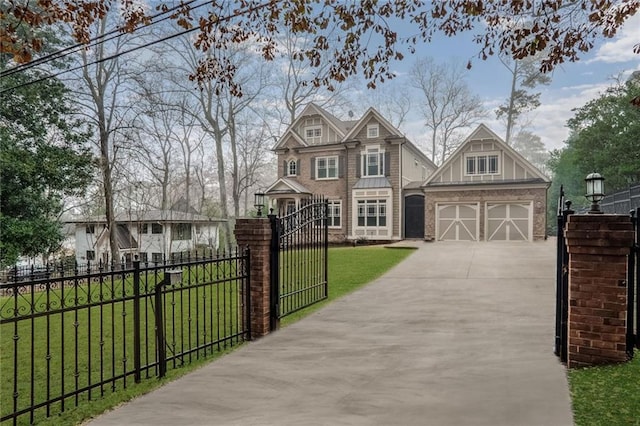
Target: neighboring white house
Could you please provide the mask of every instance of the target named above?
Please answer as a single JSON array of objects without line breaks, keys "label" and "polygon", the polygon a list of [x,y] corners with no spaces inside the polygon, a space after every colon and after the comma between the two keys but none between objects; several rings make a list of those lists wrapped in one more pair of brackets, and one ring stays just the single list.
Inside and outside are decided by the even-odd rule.
[{"label": "neighboring white house", "polygon": [[[142,262],[159,262],[170,257],[175,254],[203,247],[217,249],[219,245],[219,225],[225,220],[210,218],[198,214],[172,210],[152,210],[143,212],[121,213],[116,215],[117,233],[117,241],[120,259],[129,262],[137,255]],[[75,246],[76,260],[80,263],[103,261],[108,261],[110,257],[109,235],[106,224],[106,217],[101,217],[76,219],[69,222],[75,225]]]}]

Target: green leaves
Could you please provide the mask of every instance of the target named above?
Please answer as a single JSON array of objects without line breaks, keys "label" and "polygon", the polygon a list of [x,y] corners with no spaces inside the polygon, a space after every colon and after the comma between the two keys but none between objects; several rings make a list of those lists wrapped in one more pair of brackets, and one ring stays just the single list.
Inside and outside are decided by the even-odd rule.
[{"label": "green leaves", "polygon": [[[57,219],[62,209],[62,200],[65,195],[80,194],[88,184],[92,170],[90,152],[82,146],[90,133],[84,124],[73,119],[72,104],[63,85],[58,80],[47,80],[37,84],[23,87],[7,94],[0,105],[0,213],[0,266],[10,265],[21,255],[35,256],[57,246],[62,238]],[[0,81],[1,86],[14,86],[33,78],[36,73],[26,72],[3,77]]]}]

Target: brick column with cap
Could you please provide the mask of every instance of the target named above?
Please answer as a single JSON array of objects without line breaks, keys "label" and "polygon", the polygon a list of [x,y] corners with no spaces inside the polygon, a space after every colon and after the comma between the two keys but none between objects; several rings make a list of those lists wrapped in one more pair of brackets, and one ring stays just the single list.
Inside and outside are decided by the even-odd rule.
[{"label": "brick column with cap", "polygon": [[626,346],[627,280],[628,255],[633,241],[633,227],[629,216],[601,214],[573,215],[568,217],[565,234],[569,256],[569,272],[568,355],[567,366],[571,368],[628,361]]},{"label": "brick column with cap", "polygon": [[270,330],[270,245],[272,232],[269,218],[241,218],[236,220],[235,229],[235,234],[238,247],[249,247],[251,256],[250,285],[251,307],[251,330],[252,338],[257,338],[268,334]]}]

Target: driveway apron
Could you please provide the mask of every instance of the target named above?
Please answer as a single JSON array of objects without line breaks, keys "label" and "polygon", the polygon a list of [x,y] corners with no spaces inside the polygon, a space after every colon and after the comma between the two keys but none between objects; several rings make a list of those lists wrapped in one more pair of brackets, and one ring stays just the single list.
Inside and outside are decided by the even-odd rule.
[{"label": "driveway apron", "polygon": [[422,243],[407,259],[374,282],[294,324],[243,347],[179,379],[94,419],[90,425],[373,425],[572,425],[570,399],[565,370],[553,354],[555,300],[555,244],[551,241],[532,243]]}]

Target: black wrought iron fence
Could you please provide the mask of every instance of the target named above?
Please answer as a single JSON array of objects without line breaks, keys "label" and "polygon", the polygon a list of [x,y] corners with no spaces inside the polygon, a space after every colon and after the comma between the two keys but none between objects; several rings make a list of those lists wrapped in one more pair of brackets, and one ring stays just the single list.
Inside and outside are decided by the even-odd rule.
[{"label": "black wrought iron fence", "polygon": [[56,271],[37,278],[0,284],[0,378],[0,422],[28,424],[78,405],[81,401],[99,398],[147,378],[162,377],[168,368],[175,368],[247,340],[250,336],[249,305],[249,255],[247,251],[201,257],[186,257],[170,263],[151,264],[135,261],[128,265],[90,265],[86,270],[68,274],[64,271]]}]

